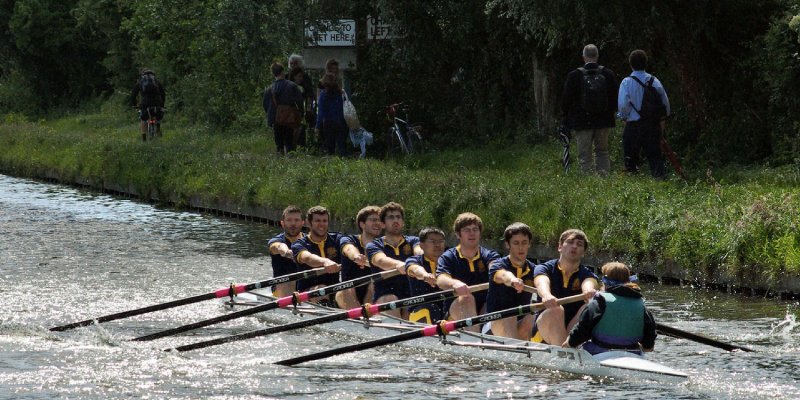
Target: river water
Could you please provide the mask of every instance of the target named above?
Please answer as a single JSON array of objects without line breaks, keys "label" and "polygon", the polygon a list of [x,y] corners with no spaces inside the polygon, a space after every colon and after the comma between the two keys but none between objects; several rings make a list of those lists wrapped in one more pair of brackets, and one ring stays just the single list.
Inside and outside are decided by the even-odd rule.
[{"label": "river water", "polygon": [[256,282],[272,276],[265,241],[276,232],[269,226],[165,209],[97,193],[0,175],[0,399],[116,399],[120,398],[223,399],[316,398],[328,399],[531,398],[713,398],[800,398],[800,334],[798,302],[744,297],[688,287],[644,285],[650,308],[661,323],[754,348],[758,353],[729,353],[689,341],[660,337],[651,359],[692,374],[691,381],[681,385],[600,379],[431,352],[418,353],[406,347],[384,347],[292,368],[276,366],[273,362],[295,356],[303,349],[322,349],[354,342],[353,338],[311,330],[290,332],[178,354],[165,352],[161,349],[265,327],[266,321],[256,317],[242,318],[196,332],[149,342],[128,342],[132,338],[222,314],[225,309],[217,302],[209,301],[65,332],[49,332],[49,327],[203,293],[235,283]]}]

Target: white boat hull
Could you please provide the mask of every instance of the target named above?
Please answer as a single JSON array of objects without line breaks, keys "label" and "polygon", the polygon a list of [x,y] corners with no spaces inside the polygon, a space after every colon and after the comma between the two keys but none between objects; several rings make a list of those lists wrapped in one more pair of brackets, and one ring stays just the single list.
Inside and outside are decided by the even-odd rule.
[{"label": "white boat hull", "polygon": [[[447,335],[444,339],[438,336],[422,338],[402,344],[408,346],[446,352],[446,353],[587,375],[615,378],[682,382],[688,380],[688,375],[680,371],[649,360],[633,353],[621,351],[611,351],[594,356],[582,349],[566,348],[508,338],[462,331],[458,331]],[[386,316],[375,316],[367,323],[361,320],[345,320],[319,325],[318,328],[357,337],[363,341],[380,338],[390,335],[421,328],[425,326]],[[304,304],[295,309],[279,309],[257,314],[259,319],[283,324],[344,311],[311,304]],[[267,298],[244,292],[235,298],[235,305],[262,305]]]}]

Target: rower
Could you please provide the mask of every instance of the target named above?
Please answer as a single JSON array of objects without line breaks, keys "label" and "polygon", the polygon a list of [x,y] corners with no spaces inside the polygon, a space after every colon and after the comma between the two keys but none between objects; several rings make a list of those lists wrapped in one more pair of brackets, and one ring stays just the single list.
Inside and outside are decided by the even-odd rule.
[{"label": "rower", "polygon": [[[380,215],[385,231],[385,236],[376,239],[366,245],[366,251],[373,273],[396,269],[405,275],[405,260],[415,254],[423,254],[420,246],[418,237],[403,235],[404,227],[404,210],[401,204],[390,202],[381,207]],[[389,302],[409,297],[409,285],[405,276],[398,275],[381,281],[375,282],[373,300],[377,303]],[[396,317],[407,317],[407,309],[383,312]]]},{"label": "rower", "polygon": [[618,262],[605,263],[602,268],[604,291],[590,301],[580,315],[579,319],[562,345],[564,347],[576,347],[582,344],[582,348],[592,355],[612,350],[621,350],[628,351],[641,355],[642,351],[649,352],[653,350],[656,337],[656,324],[652,315],[647,309],[635,276],[625,264]]},{"label": "rower", "polygon": [[309,234],[292,244],[292,250],[299,270],[325,267],[325,274],[300,280],[297,284],[297,290],[303,292],[339,283],[339,243],[340,233],[328,232],[329,220],[329,212],[324,206],[314,206],[308,210],[306,218],[310,228]]},{"label": "rower", "polygon": [[569,229],[561,234],[558,246],[559,258],[548,261],[534,268],[534,281],[540,301],[545,305],[546,309],[534,315],[533,341],[557,345],[562,344],[567,337],[567,331],[573,327],[577,321],[577,317],[584,306],[578,302],[562,306],[557,303],[557,299],[582,293],[587,303],[595,295],[599,285],[599,279],[587,266],[580,263],[588,247],[589,243],[585,233],[577,229]]},{"label": "rower", "polygon": [[[436,271],[437,261],[444,251],[445,247],[445,234],[441,229],[429,227],[421,230],[419,234],[420,244],[423,251],[423,255],[414,255],[406,260],[406,270],[409,286],[410,296],[414,297],[439,291],[436,282]],[[426,304],[413,306],[409,310],[409,320],[413,322],[421,322],[429,325],[444,318],[443,302],[435,302]]]},{"label": "rower", "polygon": [[[341,281],[347,281],[372,274],[365,251],[365,246],[381,234],[383,227],[380,218],[380,207],[374,206],[366,206],[357,213],[356,219],[359,235],[342,235],[339,242],[342,254],[341,261],[342,268],[341,273]],[[336,293],[335,297],[338,305],[346,309],[351,309],[371,301],[374,292],[373,283],[348,289]]]},{"label": "rower", "polygon": [[[506,227],[503,235],[505,246],[509,250],[509,255],[489,264],[489,287],[486,300],[487,312],[499,311],[531,303],[532,294],[523,290],[525,285],[533,285],[533,276],[534,264],[527,259],[533,235],[529,226],[520,222],[516,222]],[[491,330],[494,335],[520,339],[526,341],[530,339],[533,325],[533,314],[526,314],[522,316],[514,316],[491,322]]]},{"label": "rower", "polygon": [[[482,220],[476,214],[466,212],[458,215],[454,223],[453,228],[459,242],[457,246],[444,252],[437,262],[437,285],[442,290],[454,289],[458,296],[454,299],[446,301],[445,306],[451,320],[460,320],[478,315],[478,310],[482,315],[485,310],[486,292],[471,293],[468,286],[489,282],[488,265],[495,260],[500,258],[499,254],[493,250],[480,246],[481,233],[483,227]],[[466,329],[478,332],[479,327],[475,326]]]},{"label": "rower", "polygon": [[[283,232],[277,235],[268,241],[268,247],[271,258],[271,263],[273,271],[273,277],[281,277],[298,271],[293,258],[293,253],[291,249],[292,244],[304,236],[302,229],[304,222],[301,208],[291,205],[284,209],[280,222]],[[272,293],[277,297],[287,296],[296,290],[296,281],[274,285]]]}]

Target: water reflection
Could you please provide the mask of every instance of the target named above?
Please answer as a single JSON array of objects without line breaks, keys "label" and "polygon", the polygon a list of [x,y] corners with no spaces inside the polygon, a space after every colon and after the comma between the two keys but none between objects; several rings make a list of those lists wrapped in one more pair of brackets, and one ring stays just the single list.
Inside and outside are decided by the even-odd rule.
[{"label": "water reflection", "polygon": [[62,186],[52,185],[0,175],[0,185],[3,189],[0,199],[0,209],[15,210],[16,215],[0,211],[0,221],[10,222],[22,215],[30,222],[65,223],[123,223],[133,230],[155,235],[166,241],[191,240],[202,244],[200,251],[205,253],[246,257],[258,257],[266,254],[266,242],[274,233],[274,229],[260,223],[228,220],[192,212],[179,212],[105,194]]}]

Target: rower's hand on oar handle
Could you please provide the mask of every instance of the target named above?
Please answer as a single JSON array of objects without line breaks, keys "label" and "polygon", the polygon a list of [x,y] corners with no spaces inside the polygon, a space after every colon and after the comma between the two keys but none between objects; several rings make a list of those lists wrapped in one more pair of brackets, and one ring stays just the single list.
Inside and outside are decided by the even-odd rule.
[{"label": "rower's hand on oar handle", "polygon": [[336,263],[332,261],[328,262],[330,263],[326,262],[323,266],[325,270],[325,273],[336,273],[340,271],[341,267],[341,265]]},{"label": "rower's hand on oar handle", "polygon": [[293,253],[291,249],[292,248],[286,247],[285,248],[281,253],[281,256],[285,258],[292,259],[293,257]]},{"label": "rower's hand on oar handle", "polygon": [[368,266],[368,259],[366,255],[365,254],[361,254],[359,253],[353,260],[353,262],[359,266],[359,268],[364,268]]},{"label": "rower's hand on oar handle", "polygon": [[407,268],[405,264],[401,262],[398,262],[395,267],[396,270],[402,275],[407,275]]},{"label": "rower's hand on oar handle", "polygon": [[512,287],[518,293],[522,293],[523,290],[525,285],[523,280],[515,277],[515,278],[510,281],[510,287]]},{"label": "rower's hand on oar handle", "polygon": [[595,297],[597,293],[598,293],[596,289],[589,289],[587,290],[586,290],[582,293],[584,297],[585,302],[589,302],[591,299]]},{"label": "rower's hand on oar handle", "polygon": [[471,292],[469,288],[465,283],[458,281],[457,283],[453,284],[453,288],[454,292],[457,296],[464,296],[471,295]]},{"label": "rower's hand on oar handle", "polygon": [[556,297],[551,294],[546,294],[542,296],[541,300],[541,304],[543,304],[546,308],[550,309],[551,308],[555,308],[560,306]]},{"label": "rower's hand on oar handle", "polygon": [[437,280],[435,274],[429,273],[426,272],[423,280],[433,288],[437,288]]}]

